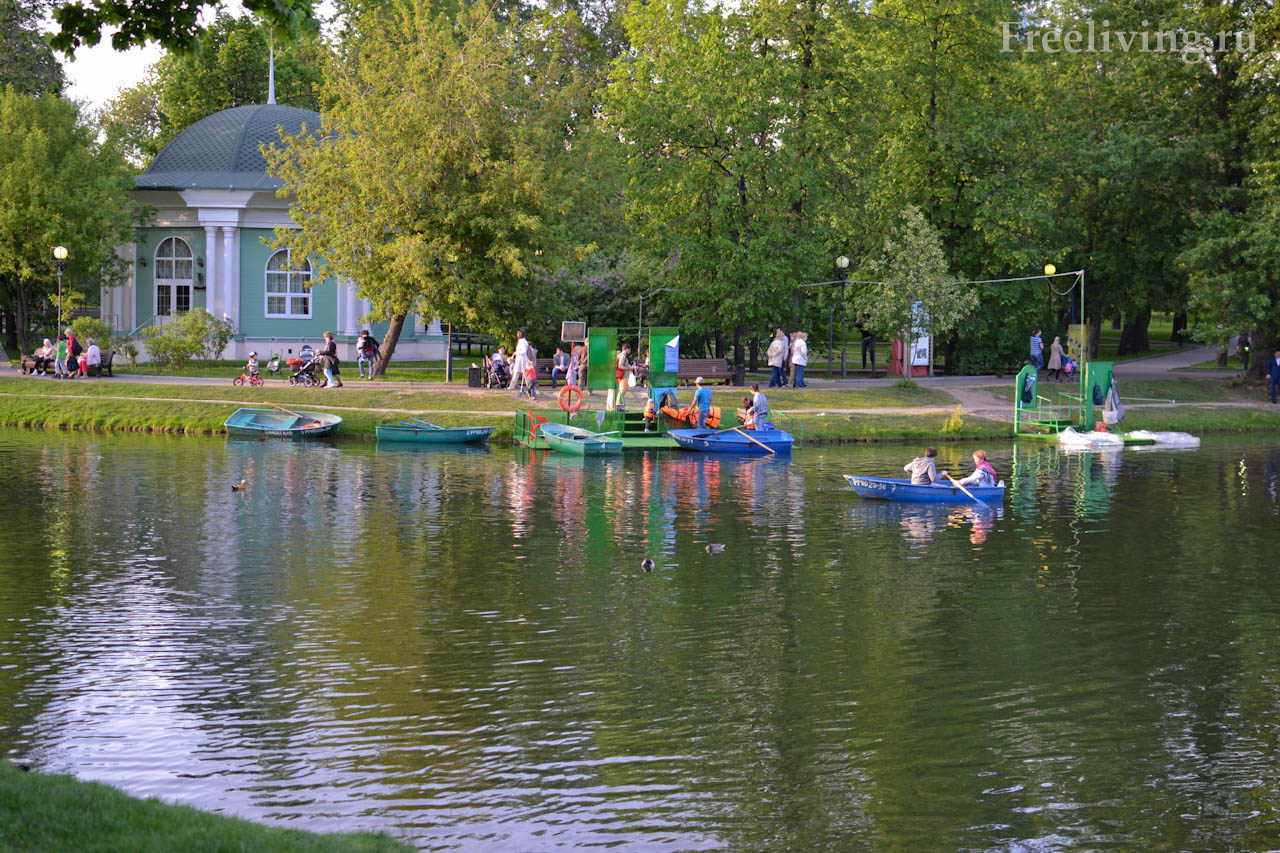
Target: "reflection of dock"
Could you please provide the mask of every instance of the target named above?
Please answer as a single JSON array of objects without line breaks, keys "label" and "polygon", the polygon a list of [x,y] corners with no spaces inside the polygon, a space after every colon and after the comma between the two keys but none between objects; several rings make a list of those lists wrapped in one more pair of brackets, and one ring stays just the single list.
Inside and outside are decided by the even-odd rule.
[{"label": "reflection of dock", "polygon": [[580,411],[577,417],[570,421],[569,414],[560,409],[533,409],[523,408],[516,411],[513,433],[516,442],[525,447],[540,450],[550,448],[536,428],[545,423],[560,423],[598,432],[617,432],[615,437],[623,442],[623,450],[679,449],[677,443],[668,436],[660,414],[654,431],[645,433],[643,413],[639,411]]}]

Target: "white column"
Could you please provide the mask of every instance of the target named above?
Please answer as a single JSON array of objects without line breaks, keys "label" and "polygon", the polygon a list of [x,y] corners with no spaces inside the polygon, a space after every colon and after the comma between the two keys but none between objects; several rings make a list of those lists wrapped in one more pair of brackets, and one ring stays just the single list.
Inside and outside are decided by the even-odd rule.
[{"label": "white column", "polygon": [[231,291],[230,295],[231,317],[233,328],[238,332],[240,328],[241,308],[241,232],[238,227],[233,230],[232,262],[230,270]]},{"label": "white column", "polygon": [[237,229],[233,226],[222,226],[223,258],[220,265],[222,301],[220,308],[221,312],[218,316],[224,316],[230,320],[233,307],[233,287],[234,275],[233,262],[235,235]]},{"label": "white column", "polygon": [[340,286],[340,292],[344,306],[344,335],[356,335],[360,332],[359,321],[358,300],[353,282],[343,281]]},{"label": "white column", "polygon": [[206,307],[208,311],[216,317],[220,315],[221,308],[218,302],[218,278],[217,274],[219,266],[217,259],[217,226],[205,226],[205,265]]}]

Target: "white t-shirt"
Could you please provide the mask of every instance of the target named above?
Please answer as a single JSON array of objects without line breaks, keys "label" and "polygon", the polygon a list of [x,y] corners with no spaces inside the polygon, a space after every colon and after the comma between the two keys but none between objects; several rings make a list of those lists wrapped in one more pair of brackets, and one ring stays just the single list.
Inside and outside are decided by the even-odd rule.
[{"label": "white t-shirt", "polygon": [[101,361],[101,355],[99,346],[95,343],[88,346],[86,355],[87,359],[86,363],[89,365],[99,365]]},{"label": "white t-shirt", "polygon": [[792,348],[792,363],[803,366],[807,365],[807,342],[802,339],[797,339]]}]

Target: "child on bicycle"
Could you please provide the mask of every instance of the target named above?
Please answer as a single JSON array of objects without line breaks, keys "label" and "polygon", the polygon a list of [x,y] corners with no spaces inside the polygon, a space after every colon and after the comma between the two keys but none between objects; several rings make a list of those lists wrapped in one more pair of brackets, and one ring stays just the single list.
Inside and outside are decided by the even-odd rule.
[{"label": "child on bicycle", "polygon": [[259,371],[259,361],[256,351],[250,351],[245,369],[245,373],[252,378],[258,377]]}]

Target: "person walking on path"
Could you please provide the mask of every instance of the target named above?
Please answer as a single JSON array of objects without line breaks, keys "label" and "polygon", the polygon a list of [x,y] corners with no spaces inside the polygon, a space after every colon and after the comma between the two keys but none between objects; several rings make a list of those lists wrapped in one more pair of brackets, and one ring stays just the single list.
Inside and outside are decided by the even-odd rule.
[{"label": "person walking on path", "polygon": [[337,345],[332,333],[326,330],[323,334],[324,340],[319,353],[324,374],[327,380],[325,388],[332,388],[343,387],[340,379],[339,360],[337,353]]},{"label": "person walking on path", "polygon": [[[359,378],[372,380],[374,363],[378,353],[379,342],[371,335],[369,329],[363,329],[356,344]],[[369,371],[366,377],[366,366]]]},{"label": "person walking on path", "polygon": [[868,330],[867,325],[870,321],[869,315],[864,312],[854,324],[861,336],[862,364],[863,371],[867,368],[868,352],[870,355],[871,369],[874,375],[875,370],[876,350],[876,343],[874,333]]},{"label": "person walking on path", "polygon": [[511,377],[508,390],[515,390],[522,382],[525,370],[529,364],[529,343],[522,328],[516,331],[517,340],[511,366]]},{"label": "person walking on path", "polygon": [[615,408],[625,408],[624,396],[629,387],[628,374],[634,371],[634,367],[630,362],[630,345],[624,343],[621,348],[616,358],[615,379],[617,387],[616,392]]},{"label": "person walking on path", "polygon": [[1041,335],[1041,330],[1037,328],[1030,338],[1029,342],[1031,363],[1038,371],[1044,368],[1043,351],[1043,341]]},{"label": "person walking on path", "polygon": [[707,388],[703,377],[699,376],[695,381],[696,388],[693,398],[693,404],[697,409],[697,418],[696,429],[707,429],[707,420],[711,410],[711,390]]},{"label": "person walking on path", "polygon": [[778,328],[775,336],[772,340],[767,351],[767,360],[771,370],[771,377],[767,387],[783,387],[784,383],[783,367],[789,351],[789,347],[785,333],[782,329]]},{"label": "person walking on path", "polygon": [[1277,350],[1268,364],[1267,374],[1269,379],[1269,384],[1271,401],[1274,405],[1277,401],[1277,388],[1280,387],[1280,350]]},{"label": "person walking on path", "polygon": [[1047,366],[1048,376],[1055,381],[1061,381],[1064,353],[1060,341],[1060,336],[1055,336],[1050,348],[1050,357]]},{"label": "person walking on path", "polygon": [[793,388],[802,388],[807,387],[804,378],[804,369],[807,364],[808,349],[807,344],[807,332],[797,332],[795,342],[792,348],[793,380],[792,384]]}]

